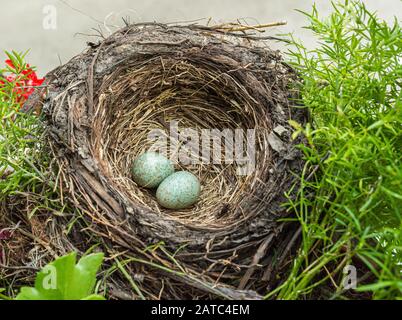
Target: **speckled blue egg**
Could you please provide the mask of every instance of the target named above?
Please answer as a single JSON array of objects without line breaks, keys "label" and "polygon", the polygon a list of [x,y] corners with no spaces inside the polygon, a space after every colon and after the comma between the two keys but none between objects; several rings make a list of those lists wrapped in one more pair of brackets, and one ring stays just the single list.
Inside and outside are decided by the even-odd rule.
[{"label": "speckled blue egg", "polygon": [[150,188],[154,188],[158,186],[163,180],[174,172],[174,167],[172,162],[164,156],[160,154],[153,152],[146,152],[134,160],[132,168],[133,180],[139,185],[143,187]]},{"label": "speckled blue egg", "polygon": [[183,209],[188,207],[194,204],[198,200],[200,193],[200,183],[197,177],[191,173],[186,171],[180,171],[174,173],[166,178],[159,186],[156,193],[156,197],[159,204],[164,207],[170,209]]}]

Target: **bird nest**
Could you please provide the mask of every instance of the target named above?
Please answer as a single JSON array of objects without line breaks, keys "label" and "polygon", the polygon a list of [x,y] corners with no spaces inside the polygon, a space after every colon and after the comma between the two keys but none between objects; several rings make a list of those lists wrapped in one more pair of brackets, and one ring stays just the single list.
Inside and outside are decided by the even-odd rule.
[{"label": "bird nest", "polygon": [[[284,205],[289,197],[294,197],[303,162],[296,145],[303,142],[300,138],[293,140],[289,119],[304,123],[306,111],[295,106],[297,76],[292,68],[283,62],[279,53],[268,48],[265,41],[242,32],[192,25],[164,25],[152,23],[126,26],[47,75],[47,95],[43,102],[47,140],[58,163],[58,182],[68,202],[79,208],[85,223],[67,233],[64,228],[71,219],[58,218],[52,230],[59,246],[84,249],[96,237],[110,257],[126,257],[128,274],[139,286],[135,291],[122,279],[114,278],[111,286],[118,298],[123,292],[133,298],[144,296],[151,298],[189,298],[193,297],[256,298],[277,284],[288,263],[296,241],[295,226],[280,219],[289,215]],[[165,209],[158,205],[154,191],[140,187],[131,179],[132,160],[149,149],[164,152],[172,159],[177,169],[190,171],[198,177],[202,187],[199,201],[190,208],[178,210]]]}]

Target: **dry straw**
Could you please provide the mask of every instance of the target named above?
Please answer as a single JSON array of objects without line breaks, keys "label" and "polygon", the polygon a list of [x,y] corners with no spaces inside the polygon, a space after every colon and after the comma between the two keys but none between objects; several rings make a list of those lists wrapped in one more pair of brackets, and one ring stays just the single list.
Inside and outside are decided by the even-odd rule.
[{"label": "dry straw", "polygon": [[[85,250],[92,243],[99,243],[112,262],[123,261],[119,266],[121,273],[116,272],[108,276],[109,295],[118,298],[205,298],[210,297],[239,298],[257,298],[280,283],[280,274],[285,270],[296,242],[295,225],[277,220],[290,215],[282,205],[286,202],[285,191],[293,198],[298,174],[304,164],[295,146],[302,141],[291,139],[292,130],[287,120],[305,122],[305,111],[294,106],[297,92],[293,87],[298,78],[292,68],[283,62],[279,53],[271,50],[257,28],[234,25],[207,27],[196,25],[168,25],[149,23],[127,26],[49,74],[47,97],[43,102],[47,130],[46,137],[58,165],[58,182],[65,200],[79,209],[80,214],[53,219],[44,227],[49,247],[60,254],[72,249]],[[134,158],[152,146],[148,137],[149,130],[160,129],[168,134],[170,121],[177,121],[179,128],[208,129],[256,129],[256,152],[255,171],[242,177],[236,173],[237,165],[228,163],[176,164],[177,168],[191,171],[199,177],[202,185],[201,200],[191,208],[178,211],[164,209],[157,205],[153,192],[139,187],[130,178],[130,167]],[[66,232],[75,216],[78,222]]]}]

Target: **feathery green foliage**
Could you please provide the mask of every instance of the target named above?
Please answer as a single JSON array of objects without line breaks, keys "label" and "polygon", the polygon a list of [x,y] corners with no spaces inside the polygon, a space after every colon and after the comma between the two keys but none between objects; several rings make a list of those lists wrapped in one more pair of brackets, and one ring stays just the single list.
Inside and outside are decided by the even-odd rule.
[{"label": "feathery green foliage", "polygon": [[[314,6],[311,14],[303,13],[310,21],[309,29],[314,33],[319,42],[316,49],[308,50],[293,38],[290,54],[290,59],[301,74],[301,103],[309,109],[312,121],[304,127],[292,121],[297,134],[304,134],[311,145],[302,148],[307,160],[306,170],[301,178],[302,186],[297,201],[290,201],[289,205],[296,213],[302,228],[303,242],[297,257],[292,266],[289,277],[283,285],[267,295],[285,299],[312,297],[323,293],[332,298],[348,298],[343,285],[343,268],[348,264],[356,267],[358,282],[356,292],[367,292],[375,299],[387,299],[402,298],[402,105],[401,96],[402,74],[402,32],[397,18],[391,25],[383,21],[358,1],[345,1],[333,4],[333,12],[328,18],[322,19]],[[315,179],[309,179],[308,175],[312,168],[316,170]]]}]

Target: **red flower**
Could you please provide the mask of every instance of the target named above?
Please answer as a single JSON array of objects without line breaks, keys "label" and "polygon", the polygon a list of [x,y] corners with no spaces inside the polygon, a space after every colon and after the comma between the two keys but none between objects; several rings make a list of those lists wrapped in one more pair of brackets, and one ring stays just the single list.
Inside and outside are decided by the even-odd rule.
[{"label": "red flower", "polygon": [[[5,77],[5,80],[10,83],[14,83],[16,87],[12,90],[17,96],[17,102],[22,105],[34,91],[34,87],[42,85],[45,79],[44,78],[40,79],[38,78],[36,73],[32,69],[28,63],[23,70],[19,71],[15,66],[13,62],[9,59],[4,62],[13,70],[14,73]],[[6,83],[0,79],[0,85],[4,85]]]},{"label": "red flower", "polygon": [[15,69],[15,67],[12,61],[13,60],[7,59],[5,62],[7,65],[14,69]]}]

